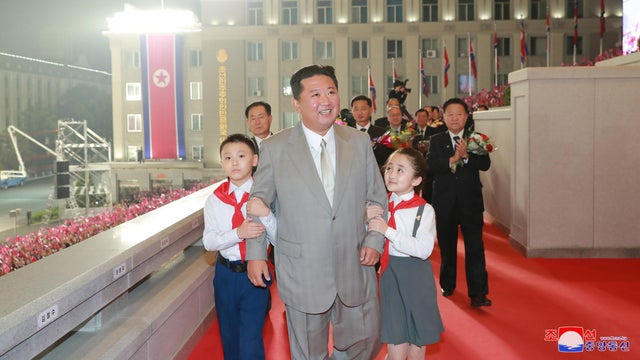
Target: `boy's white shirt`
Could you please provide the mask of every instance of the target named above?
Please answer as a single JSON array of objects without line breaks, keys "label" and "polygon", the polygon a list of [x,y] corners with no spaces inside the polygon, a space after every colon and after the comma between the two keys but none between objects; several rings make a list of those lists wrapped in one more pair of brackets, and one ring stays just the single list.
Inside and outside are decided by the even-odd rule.
[{"label": "boy's white shirt", "polygon": [[[219,251],[220,254],[231,261],[241,260],[239,245],[242,239],[238,237],[237,229],[232,229],[232,225],[231,220],[235,211],[234,207],[221,201],[213,192],[219,186],[227,180],[219,181],[207,199],[204,208],[204,218],[205,226],[202,241],[205,248],[210,251]],[[267,238],[271,244],[275,244],[276,234],[276,219],[271,211],[267,217],[260,217],[261,222],[265,226]],[[237,200],[240,200],[245,192],[250,192],[254,180],[251,178],[239,187],[230,182],[229,187],[229,193],[234,192]],[[244,217],[246,218],[246,203],[244,203],[241,210]]]},{"label": "boy's white shirt", "polygon": [[[434,246],[436,236],[435,217],[435,213],[432,205],[426,204],[415,237],[411,236],[413,232],[414,224],[417,214],[418,207],[409,208],[397,210],[394,216],[396,224],[396,230],[388,226],[385,236],[390,241],[389,252],[389,256],[406,257],[413,256],[423,260],[428,258],[431,254]],[[390,200],[394,205],[404,200],[410,200],[414,195],[413,191],[398,197],[397,193],[392,193]],[[390,218],[390,212],[387,217]]]}]

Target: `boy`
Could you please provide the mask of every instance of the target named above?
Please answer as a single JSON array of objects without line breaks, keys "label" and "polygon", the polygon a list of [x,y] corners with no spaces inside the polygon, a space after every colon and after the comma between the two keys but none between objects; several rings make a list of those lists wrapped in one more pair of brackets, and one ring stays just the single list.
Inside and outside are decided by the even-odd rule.
[{"label": "boy", "polygon": [[[258,159],[253,142],[249,137],[241,134],[229,135],[221,144],[220,151],[222,167],[228,178],[218,183],[217,187],[207,200],[204,209],[205,228],[203,234],[203,244],[208,251],[218,251],[218,257],[213,281],[216,309],[225,359],[264,359],[265,355],[262,337],[262,331],[268,306],[269,288],[254,287],[247,279],[245,255],[245,239],[256,237],[266,232],[269,239],[273,239],[275,234],[275,217],[261,201],[248,200],[249,192],[253,183],[252,168],[258,164]],[[262,223],[246,218],[246,206],[252,206],[254,211],[259,211]]]}]

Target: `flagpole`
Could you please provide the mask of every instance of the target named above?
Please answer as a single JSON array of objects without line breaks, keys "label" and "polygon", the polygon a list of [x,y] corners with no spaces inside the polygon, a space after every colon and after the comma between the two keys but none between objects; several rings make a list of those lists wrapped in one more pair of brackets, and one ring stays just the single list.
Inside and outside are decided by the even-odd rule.
[{"label": "flagpole", "polygon": [[546,25],[546,36],[547,40],[546,59],[546,66],[549,67],[550,65],[550,58],[551,44],[550,29],[549,10],[549,6],[547,6]]},{"label": "flagpole", "polygon": [[367,78],[368,92],[368,96],[370,100],[371,98],[371,85],[370,87],[371,71],[369,66],[367,69],[367,74],[368,74]]},{"label": "flagpole", "polygon": [[497,27],[495,21],[494,24],[494,69],[495,67],[494,76],[494,87],[498,87],[498,51],[496,42],[497,38]]},{"label": "flagpole", "polygon": [[470,52],[471,48],[470,42],[471,43],[470,37],[470,33],[468,32],[468,57],[468,85],[467,83],[468,89],[468,95],[470,96],[472,95],[471,86],[471,56]]},{"label": "flagpole", "polygon": [[[420,66],[420,65],[419,66],[418,72],[418,77],[420,80],[419,87],[420,91],[418,92],[419,100],[419,107],[421,110],[422,106],[422,93],[423,85],[422,70]],[[419,65],[422,64],[422,54],[421,49],[418,49],[419,61]]]},{"label": "flagpole", "polygon": [[577,2],[574,6],[574,31],[573,52],[573,65],[575,66],[577,63],[576,59],[577,51],[577,38],[578,15],[578,11]]},{"label": "flagpole", "polygon": [[395,63],[395,58],[392,58],[392,74],[393,82],[397,81],[396,80],[396,73],[395,68],[396,70]]}]

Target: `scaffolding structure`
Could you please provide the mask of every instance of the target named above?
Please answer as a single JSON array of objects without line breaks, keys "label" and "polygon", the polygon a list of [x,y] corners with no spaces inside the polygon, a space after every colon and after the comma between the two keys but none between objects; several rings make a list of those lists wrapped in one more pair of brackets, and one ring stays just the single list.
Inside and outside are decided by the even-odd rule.
[{"label": "scaffolding structure", "polygon": [[[12,125],[7,128],[22,168],[25,169],[17,143],[16,132],[56,157],[56,162],[69,161],[69,197],[65,201],[65,208],[69,209],[75,215],[79,215],[80,210],[84,208],[84,213],[88,214],[90,208],[99,207],[111,207],[113,201],[111,192],[110,177],[111,147],[109,142],[87,127],[86,120],[78,121],[72,119],[58,120],[57,136],[55,149],[51,149],[23,131]],[[49,195],[50,201],[53,201],[53,196]]]}]

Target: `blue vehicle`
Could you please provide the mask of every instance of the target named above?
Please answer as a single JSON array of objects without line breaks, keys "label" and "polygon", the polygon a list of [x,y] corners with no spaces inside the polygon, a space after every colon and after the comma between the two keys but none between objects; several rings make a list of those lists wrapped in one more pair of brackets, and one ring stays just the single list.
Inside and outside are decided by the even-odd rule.
[{"label": "blue vehicle", "polygon": [[0,171],[0,188],[6,189],[10,187],[23,186],[27,176],[24,171]]}]

